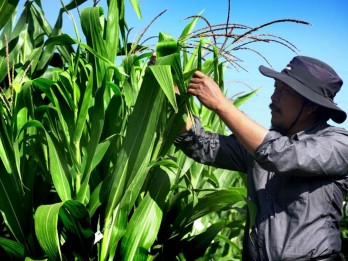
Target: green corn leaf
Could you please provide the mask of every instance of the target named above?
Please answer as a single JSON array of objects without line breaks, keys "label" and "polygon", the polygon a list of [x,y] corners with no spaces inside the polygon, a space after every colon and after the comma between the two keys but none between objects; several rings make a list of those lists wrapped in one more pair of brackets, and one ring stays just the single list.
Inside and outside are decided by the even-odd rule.
[{"label": "green corn leaf", "polygon": [[138,18],[141,19],[142,17],[141,11],[140,7],[139,2],[138,0],[130,0],[131,3],[135,12],[136,12]]},{"label": "green corn leaf", "polygon": [[62,34],[60,35],[54,36],[50,36],[47,40],[46,39],[45,46],[56,45],[71,45],[76,44],[76,40],[72,39],[70,35],[66,34]]},{"label": "green corn leaf", "polygon": [[235,203],[241,202],[245,202],[246,196],[246,188],[232,188],[230,189],[225,189],[216,191],[206,195],[203,198],[202,197],[194,208],[194,214],[190,217],[191,222],[207,214],[221,210],[226,207],[231,206]]},{"label": "green corn leaf", "polygon": [[152,141],[157,126],[159,115],[162,112],[161,107],[163,103],[164,95],[154,77],[152,73],[147,73],[144,77],[143,83],[133,112],[130,117],[125,138],[124,139],[120,153],[119,153],[111,184],[111,196],[107,205],[107,216],[110,216],[114,208],[119,201],[125,185],[129,183],[137,172],[139,168],[143,163],[144,157]]},{"label": "green corn leaf", "polygon": [[175,112],[178,112],[178,108],[175,97],[174,88],[174,83],[172,78],[171,67],[168,65],[159,65],[157,66],[153,66],[149,67],[154,75],[157,81],[158,82],[169,101],[173,108]]},{"label": "green corn leaf", "polygon": [[202,42],[200,41],[197,50],[198,48],[197,65],[197,69],[198,71],[202,71]]},{"label": "green corn leaf", "polygon": [[42,205],[37,208],[34,218],[35,220],[35,232],[40,245],[45,252],[49,260],[55,260],[58,258],[62,261],[62,252],[60,238],[60,232],[58,229],[58,221],[60,220],[64,232],[65,242],[64,240],[65,248],[69,249],[70,244],[79,246],[75,248],[72,248],[76,255],[86,258],[94,240],[94,235],[90,225],[90,219],[87,211],[84,205],[76,201],[69,200],[69,201],[57,203],[49,205]]},{"label": "green corn leaf", "polygon": [[179,41],[186,41],[190,33],[191,33],[195,26],[198,20],[200,15],[201,15],[203,11],[202,11],[193,19],[192,20],[189,24],[188,23],[181,34],[179,38]]},{"label": "green corn leaf", "polygon": [[161,32],[159,35],[159,41],[156,46],[156,56],[158,57],[162,57],[173,54],[178,53],[179,53],[179,45],[177,41],[171,36],[165,33]]},{"label": "green corn leaf", "polygon": [[18,179],[12,174],[7,173],[5,169],[4,170],[3,165],[0,161],[0,209],[5,223],[7,227],[11,232],[18,242],[21,242],[27,250],[30,250],[29,244],[26,242],[27,238],[28,226],[29,224],[26,219],[26,213],[24,204],[23,206],[24,200],[23,193],[21,188],[21,184],[18,184]]},{"label": "green corn leaf", "polygon": [[151,197],[158,205],[162,209],[164,208],[166,203],[165,201],[167,198],[171,188],[175,181],[176,175],[175,171],[177,170],[178,166],[170,160],[163,160],[156,162],[157,168],[152,168],[151,174],[151,179],[147,185],[148,191]]},{"label": "green corn leaf", "polygon": [[[63,25],[63,13],[61,12],[60,11],[57,20],[53,29],[51,27],[45,16],[43,15],[42,11],[37,9],[34,5],[31,5],[31,11],[33,18],[31,19],[36,20],[36,27],[42,30],[48,38],[57,36],[61,34],[61,30]],[[66,42],[62,42],[64,43],[62,44],[57,43],[57,46],[56,46],[59,51],[59,53],[65,61],[69,61],[70,57],[70,54],[74,52],[74,50],[72,46],[66,44]],[[51,57],[56,47],[52,46],[47,47],[49,48],[45,48],[45,50],[43,54],[43,59],[40,59],[39,66],[39,68],[43,68],[44,65],[47,64],[49,57]]]},{"label": "green corn leaf", "polygon": [[60,108],[63,112],[67,104],[69,111],[74,111],[75,105],[74,101],[74,97],[78,96],[80,95],[76,95],[76,92],[74,86],[75,83],[71,75],[68,71],[65,71],[60,74],[60,78],[58,83],[55,86],[56,93],[55,93],[57,98],[58,98],[56,106],[60,104]]},{"label": "green corn leaf", "polygon": [[41,122],[40,122],[36,120],[30,120],[26,122],[25,123],[20,130],[19,134],[20,134],[25,130],[29,128],[39,128],[44,130],[44,127]]},{"label": "green corn leaf", "polygon": [[51,86],[55,84],[55,81],[52,80],[47,78],[37,78],[32,81],[33,85],[37,86],[40,90],[42,90],[49,99],[51,101],[53,101],[53,98],[51,92]]},{"label": "green corn leaf", "polygon": [[188,238],[183,240],[183,251],[186,259],[191,260],[195,260],[203,256],[208,247],[211,245],[214,239],[221,230],[227,226],[226,222],[220,222],[213,224],[210,226],[203,232],[198,235],[194,236]]},{"label": "green corn leaf", "polygon": [[9,258],[12,260],[21,260],[24,255],[24,246],[20,243],[16,241],[11,240],[3,237],[0,237],[0,246],[6,254],[8,259]]},{"label": "green corn leaf", "polygon": [[[49,153],[49,161],[50,171],[55,188],[62,201],[65,201],[71,199],[71,186],[68,178],[69,176],[66,162],[64,159],[57,146],[57,142],[46,132],[46,137]],[[21,132],[27,128],[34,127],[44,129],[44,126],[40,122],[35,120],[32,120],[25,123],[21,129]]]},{"label": "green corn leaf", "polygon": [[50,171],[55,188],[61,200],[64,201],[71,199],[71,185],[68,178],[69,174],[67,168],[68,167],[67,163],[64,159],[63,155],[58,151],[57,141],[54,141],[50,135],[46,132],[46,136],[49,152],[49,163]]},{"label": "green corn leaf", "polygon": [[[112,219],[112,214],[116,207],[119,203],[126,189],[130,185],[142,166],[146,161],[145,155],[149,154],[149,149],[153,141],[155,130],[156,132],[159,116],[163,112],[162,107],[165,96],[150,70],[148,70],[144,77],[144,79],[133,111],[129,119],[127,130],[122,146],[118,155],[115,169],[112,174],[110,181],[104,184],[103,190],[107,191],[108,195],[108,201],[106,205],[106,213],[105,224],[109,224]],[[104,237],[102,244],[102,251],[104,258],[108,250],[110,242],[108,237]]]},{"label": "green corn leaf", "polygon": [[106,44],[109,48],[108,53],[107,51],[108,59],[108,60],[114,63],[115,61],[118,49],[119,37],[119,31],[120,23],[122,23],[120,15],[121,10],[119,10],[119,1],[108,1],[108,16],[106,28],[106,33],[105,38]]},{"label": "green corn leaf", "polygon": [[251,201],[246,198],[247,206],[248,206],[249,218],[249,228],[252,229],[254,225],[256,218],[258,210],[258,207],[255,202]]},{"label": "green corn leaf", "polygon": [[[55,26],[53,30],[48,22],[45,17],[43,12],[37,9],[34,4],[30,6],[32,21],[33,21],[35,30],[40,32],[44,31],[46,36],[53,37],[61,33],[62,25],[62,19],[60,15]],[[48,67],[51,60],[56,50],[56,46],[52,45],[44,47],[44,39],[38,49],[41,49],[40,56],[37,56],[37,58],[30,60],[35,62],[33,67],[35,68],[37,63],[37,70],[39,71],[44,70]],[[62,46],[58,48],[63,49]]]},{"label": "green corn leaf", "polygon": [[220,76],[219,73],[219,62],[218,58],[219,56],[219,52],[218,48],[214,45],[213,47],[214,61],[214,81],[218,83],[219,83]]},{"label": "green corn leaf", "polygon": [[[66,101],[63,97],[62,95],[69,96],[69,94],[61,88],[57,88],[57,90],[52,89],[50,93],[50,94],[52,98],[51,102],[53,103],[54,108],[57,113],[58,118],[59,120],[60,126],[62,129],[63,138],[66,142],[66,144],[70,144],[70,140],[71,140],[70,134],[71,128],[69,128],[69,126],[68,122],[72,123],[73,121],[73,114],[71,110],[71,106],[70,108],[65,101]],[[71,98],[67,96],[67,100],[68,99],[72,102]],[[59,87],[59,84],[54,85]]]},{"label": "green corn leaf", "polygon": [[[14,33],[13,32],[13,25],[15,20],[17,16],[16,17],[16,12],[13,12],[12,14],[5,23],[3,27],[0,30],[0,35],[1,39],[5,39],[5,35],[9,37],[9,36],[14,37],[15,37]],[[5,45],[1,44],[1,48],[2,47]],[[5,56],[1,58],[4,59],[5,57]],[[20,20],[19,18],[18,21]],[[17,24],[18,25],[19,21]],[[0,64],[2,63],[1,61]],[[21,31],[20,29],[19,31]]]},{"label": "green corn leaf", "polygon": [[35,232],[38,240],[42,248],[45,252],[49,260],[56,260],[58,257],[61,261],[62,256],[59,242],[58,225],[58,216],[60,207],[65,203],[62,202],[50,205],[42,205],[38,207],[35,213],[34,220],[35,218]]},{"label": "green corn leaf", "polygon": [[[13,121],[14,127],[14,132],[13,134],[15,139],[19,140],[18,136],[19,132],[22,127],[27,121],[29,117],[28,112],[29,106],[27,106],[27,103],[25,95],[28,94],[30,98],[30,92],[25,93],[24,91],[16,95],[14,110],[14,123]],[[29,84],[25,83],[26,87],[27,88]]]},{"label": "green corn leaf", "polygon": [[78,7],[84,3],[88,1],[86,0],[71,0],[70,3],[67,4],[62,7],[62,10],[64,11],[68,10],[67,11],[77,8],[75,7]]},{"label": "green corn leaf", "polygon": [[88,110],[90,105],[90,101],[92,100],[93,81],[93,75],[94,74],[90,73],[87,83],[85,91],[82,99],[82,103],[80,109],[79,107],[78,118],[77,116],[75,131],[73,135],[73,142],[76,143],[80,141],[88,115]]},{"label": "green corn leaf", "polygon": [[116,136],[117,135],[112,135],[97,145],[96,149],[95,150],[94,156],[91,162],[91,168],[92,170],[100,163]]},{"label": "green corn leaf", "polygon": [[89,254],[92,248],[94,240],[94,233],[91,227],[91,223],[89,214],[84,205],[77,201],[68,200],[61,207],[59,211],[59,216],[61,223],[63,227],[64,239],[64,249],[69,252],[68,255],[73,254],[76,259],[83,260],[88,260]]},{"label": "green corn leaf", "polygon": [[[101,198],[103,197],[102,194],[106,192],[102,190],[103,184],[104,181],[105,183],[108,179],[107,178],[101,182],[96,186],[91,194],[89,201],[88,209],[90,216],[93,216],[99,207],[102,205],[103,201]],[[105,195],[104,198],[106,197]]]},{"label": "green corn leaf", "polygon": [[0,156],[1,160],[4,165],[5,169],[6,169],[7,173],[11,173],[12,172],[11,170],[11,166],[10,162],[11,160],[8,155],[4,146],[3,141],[2,143],[2,138],[0,138]]},{"label": "green corn leaf", "polygon": [[218,69],[219,73],[218,76],[219,74],[219,79],[218,79],[219,81],[217,83],[221,90],[224,92],[224,67],[222,62],[219,62]]},{"label": "green corn leaf", "polygon": [[80,46],[84,48],[89,52],[91,53],[96,57],[104,61],[108,66],[109,67],[115,70],[119,75],[128,76],[124,71],[123,67],[117,66],[113,64],[106,58],[97,53],[97,52],[87,45],[81,43]]},{"label": "green corn leaf", "polygon": [[127,260],[131,261],[136,260],[147,260],[148,256],[148,250],[155,240],[159,229],[162,218],[162,212],[155,201],[149,196],[151,195],[146,195],[133,215],[130,221],[126,232],[123,238],[121,246],[121,252],[122,260]]},{"label": "green corn leaf", "polygon": [[[10,37],[8,45],[9,47],[9,60],[12,61],[17,60],[19,55],[21,55],[21,49],[23,45],[22,36],[23,32],[22,31],[20,36],[17,36],[11,39]],[[4,46],[0,51],[0,71],[0,81],[3,81],[7,74],[6,54],[6,47]]]},{"label": "green corn leaf", "polygon": [[[91,166],[90,171],[95,169],[96,166],[101,162],[107,151],[112,143],[112,141],[115,137],[115,135],[113,135],[97,145],[93,158],[91,162]],[[89,202],[89,211],[92,217],[92,215],[101,204],[101,201],[99,195],[102,184],[101,182],[95,189],[94,193],[95,194],[91,196],[91,198]],[[88,178],[87,179],[86,177],[81,190],[79,193],[78,199],[82,202],[87,198],[86,194],[88,190],[87,182]],[[85,162],[87,162],[87,154],[83,159],[83,163],[85,166]],[[85,194],[81,193],[84,192]]]},{"label": "green corn leaf", "polygon": [[[97,86],[101,85],[105,75],[106,69],[106,64],[104,61],[104,59],[108,60],[107,57],[108,50],[104,38],[104,24],[101,24],[101,21],[104,17],[104,10],[100,7],[95,7],[91,8],[86,8],[82,10],[81,15],[81,26],[86,38],[87,43],[91,48],[95,50],[96,53],[104,58],[103,60],[97,59],[97,57],[90,59],[91,64],[95,69],[94,71],[96,76]],[[114,63],[109,61],[108,63],[112,64]]]},{"label": "green corn leaf", "polygon": [[113,260],[115,255],[118,244],[117,243],[125,233],[128,223],[128,218],[132,210],[140,192],[144,185],[144,182],[147,176],[152,165],[148,163],[152,155],[155,140],[157,139],[155,134],[152,139],[152,142],[143,161],[143,162],[134,178],[130,184],[127,188],[120,202],[119,206],[115,210],[113,214],[113,222],[110,226],[111,230],[107,229],[105,232],[105,237],[109,239],[110,244],[109,251],[109,260]]},{"label": "green corn leaf", "polygon": [[84,202],[87,196],[87,193],[89,188],[89,184],[90,174],[92,170],[91,167],[92,167],[91,163],[93,160],[97,146],[98,146],[101,135],[103,128],[105,115],[104,102],[105,82],[97,91],[95,99],[95,104],[91,113],[91,125],[90,140],[87,147],[87,155],[84,160],[82,166],[82,185],[80,191],[78,191],[78,200]]},{"label": "green corn leaf", "polygon": [[0,6],[0,11],[1,15],[0,22],[0,31],[3,27],[7,22],[15,11],[19,2],[19,0],[2,0]]},{"label": "green corn leaf", "polygon": [[208,59],[203,63],[202,68],[202,72],[207,75],[212,75],[212,74],[214,70],[214,60],[212,59]]},{"label": "green corn leaf", "polygon": [[235,100],[233,103],[236,107],[239,107],[240,106],[253,96],[261,89],[259,88],[258,88],[247,94],[240,96],[236,99]]},{"label": "green corn leaf", "polygon": [[212,59],[208,59],[203,63],[202,57],[203,57],[204,48],[201,48],[206,45],[210,47],[211,43],[208,39],[204,38],[200,38],[198,45],[193,51],[191,56],[186,62],[184,66],[184,74],[186,74],[191,75],[193,71],[198,70],[208,75],[211,75],[211,72],[206,71],[205,67],[202,66],[207,63],[208,60],[212,61]]}]

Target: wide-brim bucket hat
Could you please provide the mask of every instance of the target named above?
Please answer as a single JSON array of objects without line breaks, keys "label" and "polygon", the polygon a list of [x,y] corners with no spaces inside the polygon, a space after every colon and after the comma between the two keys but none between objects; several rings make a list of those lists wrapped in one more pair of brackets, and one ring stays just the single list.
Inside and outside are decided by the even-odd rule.
[{"label": "wide-brim bucket hat", "polygon": [[290,62],[280,73],[276,71],[261,65],[258,70],[264,75],[283,82],[307,99],[319,105],[329,109],[329,115],[332,120],[338,123],[343,123],[348,115],[334,103],[334,98],[336,94],[340,89],[343,84],[342,79],[337,74],[331,66],[317,59],[305,56],[295,56]]}]

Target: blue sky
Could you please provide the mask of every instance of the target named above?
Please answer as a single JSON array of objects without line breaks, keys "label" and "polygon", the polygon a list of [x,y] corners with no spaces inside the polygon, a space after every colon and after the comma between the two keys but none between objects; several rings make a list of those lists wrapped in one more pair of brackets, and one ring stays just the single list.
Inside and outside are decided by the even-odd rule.
[{"label": "blue sky", "polygon": [[[265,0],[261,1],[251,0],[231,0],[230,22],[253,27],[275,20],[288,18],[293,19],[303,20],[312,24],[312,26],[290,23],[281,23],[272,25],[259,31],[259,33],[272,34],[287,39],[299,49],[299,54],[318,58],[331,65],[341,77],[344,83],[341,91],[336,95],[335,102],[348,113],[348,4],[348,0],[294,0],[290,1],[278,0]],[[134,35],[141,32],[161,11],[168,10],[155,21],[147,32],[144,39],[150,36],[157,36],[159,32],[164,32],[174,37],[178,37],[188,21],[183,19],[203,11],[202,15],[212,24],[221,24],[226,22],[228,2],[227,0],[184,0],[139,0],[142,12],[142,19],[137,19],[127,0],[126,19],[129,26],[133,28]],[[239,51],[234,54],[243,60],[242,66],[249,72],[237,71],[233,69],[228,69],[225,74],[225,86],[229,98],[242,91],[246,93],[251,90],[237,81],[242,82],[255,89],[261,88],[259,92],[245,104],[241,108],[246,114],[265,127],[269,127],[270,113],[268,106],[270,102],[270,96],[273,90],[273,80],[261,75],[258,70],[259,65],[267,65],[258,55],[245,51]],[[265,43],[254,48],[260,51],[268,60],[275,70],[282,70],[295,54],[285,47],[274,43]],[[60,0],[42,1],[46,14],[54,24],[60,5]],[[72,24],[65,16],[63,31],[73,35]],[[337,125],[348,129],[348,120],[344,124]],[[196,28],[200,28],[204,25],[198,24]],[[77,13],[72,14],[78,20]],[[107,0],[100,0],[101,5]],[[88,1],[87,5],[91,5],[92,1]],[[62,1],[66,3],[71,1]]]}]

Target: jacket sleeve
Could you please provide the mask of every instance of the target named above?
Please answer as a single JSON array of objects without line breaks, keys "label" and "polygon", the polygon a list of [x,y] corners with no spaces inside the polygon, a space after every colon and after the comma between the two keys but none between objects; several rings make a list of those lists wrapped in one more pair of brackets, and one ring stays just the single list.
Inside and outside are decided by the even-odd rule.
[{"label": "jacket sleeve", "polygon": [[270,131],[263,142],[256,151],[255,155],[255,159],[263,169],[277,173],[301,176],[339,176],[348,175],[348,132],[343,129],[335,127],[329,127],[314,134],[303,134],[291,139],[274,131]]},{"label": "jacket sleeve", "polygon": [[244,172],[247,172],[247,157],[252,157],[238,142],[234,135],[224,136],[226,135],[220,135],[216,133],[206,132],[202,126],[200,120],[195,116],[195,123],[189,131],[182,134],[175,140],[174,144],[184,152],[188,156],[198,162],[203,163],[203,164],[220,168]]}]

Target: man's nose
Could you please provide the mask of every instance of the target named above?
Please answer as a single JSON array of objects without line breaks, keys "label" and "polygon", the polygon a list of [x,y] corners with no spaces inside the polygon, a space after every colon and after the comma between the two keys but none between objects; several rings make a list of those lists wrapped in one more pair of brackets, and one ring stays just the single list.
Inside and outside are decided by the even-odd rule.
[{"label": "man's nose", "polygon": [[276,88],[271,96],[271,100],[274,101],[278,101],[280,97],[280,93]]}]

